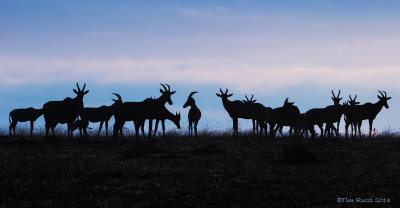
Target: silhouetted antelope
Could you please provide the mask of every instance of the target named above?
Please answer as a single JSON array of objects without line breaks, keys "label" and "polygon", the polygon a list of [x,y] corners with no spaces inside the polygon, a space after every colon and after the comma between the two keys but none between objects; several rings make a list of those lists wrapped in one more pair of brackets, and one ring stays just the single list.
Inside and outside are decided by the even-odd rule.
[{"label": "silhouetted antelope", "polygon": [[100,124],[97,136],[98,138],[99,136],[104,122],[105,123],[106,135],[107,137],[108,135],[108,122],[113,115],[114,114],[115,106],[121,104],[122,102],[122,98],[118,95],[120,94],[113,93],[114,95],[118,97],[118,99],[111,99],[115,102],[110,106],[106,106],[104,105],[100,107],[96,108],[89,107],[81,109],[80,114],[79,114],[82,119],[82,120],[86,120],[90,122],[100,122]]},{"label": "silhouetted antelope", "polygon": [[140,125],[147,119],[149,119],[149,137],[151,137],[152,120],[157,118],[157,113],[160,108],[164,106],[167,102],[172,105],[171,95],[175,93],[175,91],[170,92],[170,87],[167,83],[168,88],[166,88],[164,84],[160,84],[165,90],[159,89],[162,94],[159,98],[155,99],[148,98],[141,102],[124,102],[119,105],[115,108],[114,115],[115,121],[113,129],[113,136],[118,138],[118,131],[121,131],[123,126],[126,121],[134,121],[136,133],[137,138],[139,135],[138,129]]},{"label": "silhouetted antelope", "polygon": [[73,123],[76,119],[79,114],[80,110],[84,107],[83,100],[84,95],[88,93],[90,90],[85,91],[86,83],[81,91],[77,82],[76,84],[78,90],[73,89],[74,93],[78,96],[72,99],[68,97],[62,101],[49,101],[43,105],[43,111],[44,117],[46,124],[45,123],[46,131],[46,138],[50,129],[51,129],[54,137],[54,129],[58,123],[62,124],[67,123],[68,129],[68,136],[73,136],[73,132],[71,132],[71,128]]},{"label": "silhouetted antelope", "polygon": [[[246,96],[248,95],[245,95],[246,100],[243,99],[242,102],[245,103],[249,104],[250,103],[255,103],[256,101],[256,99],[253,100],[254,96],[252,93],[252,97],[250,99]],[[253,135],[257,132],[258,135],[258,123],[254,120],[256,119],[252,119],[253,129]]]},{"label": "silhouetted antelope", "polygon": [[158,110],[156,120],[157,120],[155,125],[154,134],[154,138],[155,136],[157,131],[158,125],[158,121],[161,121],[163,133],[163,137],[165,137],[165,121],[166,119],[170,120],[176,125],[177,129],[180,129],[180,121],[181,117],[180,113],[176,113],[175,115],[168,111],[166,107],[162,105],[161,109]]},{"label": "silhouetted antelope", "polygon": [[344,108],[344,112],[345,118],[344,117],[345,123],[345,128],[346,138],[348,138],[348,127],[351,126],[351,134],[352,136],[357,133],[357,127],[359,122],[363,122],[360,119],[359,113],[357,111],[357,105],[361,102],[357,102],[356,100],[357,96],[356,94],[353,100],[349,94],[349,101],[347,101],[343,104]]},{"label": "silhouetted antelope", "polygon": [[228,94],[228,89],[226,89],[225,94],[220,88],[220,94],[216,93],[216,95],[222,99],[222,102],[225,109],[233,120],[233,130],[234,130],[233,134],[234,136],[239,134],[238,129],[238,118],[249,119],[255,119],[265,130],[266,128],[265,120],[267,117],[265,107],[262,105],[254,105],[257,103],[242,103],[244,102],[238,100],[232,101],[228,100],[228,97],[230,97],[234,94]]},{"label": "silhouetted antelope", "polygon": [[[340,89],[337,96],[336,97],[332,89],[331,94],[332,92],[332,97],[331,97],[334,103],[334,105],[327,106],[325,109],[326,109],[326,119],[325,123],[326,123],[325,127],[325,131],[324,135],[328,133],[328,137],[331,137],[331,131],[329,130],[333,129],[336,134],[337,138],[339,135],[339,127],[341,118],[344,110],[342,105],[340,105],[340,100],[343,99],[339,97],[341,92]],[[337,128],[336,128],[332,125],[335,123],[337,123]]]},{"label": "silhouetted antelope", "polygon": [[199,121],[201,117],[201,113],[200,109],[196,106],[194,98],[192,97],[195,93],[199,93],[196,91],[195,92],[191,92],[187,99],[187,100],[183,106],[183,108],[185,108],[189,106],[191,107],[188,113],[189,129],[189,136],[193,135],[193,127],[194,125],[195,137],[197,137],[197,126]]},{"label": "silhouetted antelope", "polygon": [[369,137],[371,137],[373,122],[379,112],[381,111],[382,107],[389,108],[387,101],[391,99],[391,97],[387,97],[387,93],[384,91],[377,91],[381,94],[376,97],[380,100],[373,104],[368,102],[362,105],[356,106],[354,107],[357,109],[356,113],[357,113],[360,120],[360,122],[358,122],[358,129],[360,137],[361,137],[361,130],[362,120],[368,120],[369,122]]},{"label": "silhouetted antelope", "polygon": [[16,109],[11,111],[9,115],[9,124],[10,122],[9,131],[9,135],[11,138],[11,130],[13,130],[14,136],[16,135],[15,130],[16,126],[18,122],[23,122],[30,121],[30,137],[32,137],[34,124],[34,121],[43,114],[43,109],[37,109],[30,107],[31,108],[21,109]]},{"label": "silhouetted antelope", "polygon": [[[270,133],[271,137],[275,137],[277,131],[279,130],[280,134],[283,135],[282,130],[283,126],[289,126],[290,128],[289,132],[291,136],[292,134],[292,130],[294,130],[296,137],[296,132],[297,132],[295,128],[297,124],[298,120],[300,116],[300,111],[297,106],[294,105],[294,102],[289,102],[287,97],[283,105],[284,106],[273,109],[270,110],[269,121],[268,121],[270,125]],[[275,127],[276,124],[276,129]]]},{"label": "silhouetted antelope", "polygon": [[82,137],[82,130],[83,130],[85,138],[86,137],[88,137],[87,129],[91,129],[92,128],[88,127],[89,123],[89,121],[85,120],[76,120],[73,124],[71,128],[72,133],[74,130],[79,129],[80,137]]}]

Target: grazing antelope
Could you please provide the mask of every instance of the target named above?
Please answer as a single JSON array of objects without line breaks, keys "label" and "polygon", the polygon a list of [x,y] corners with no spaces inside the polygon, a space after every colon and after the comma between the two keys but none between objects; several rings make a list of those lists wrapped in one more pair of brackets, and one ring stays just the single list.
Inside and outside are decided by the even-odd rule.
[{"label": "grazing antelope", "polygon": [[82,109],[79,114],[82,119],[91,122],[100,122],[99,130],[98,131],[97,137],[99,137],[103,124],[104,122],[105,124],[106,136],[108,136],[108,123],[110,119],[113,115],[116,105],[118,105],[122,103],[122,99],[118,94],[114,93],[113,94],[119,98],[117,99],[111,99],[115,102],[110,106],[106,106],[104,105],[98,108],[88,107]]},{"label": "grazing antelope", "polygon": [[234,94],[228,94],[228,88],[224,93],[221,88],[220,91],[221,94],[216,93],[216,95],[222,99],[222,102],[225,109],[233,120],[233,131],[234,129],[233,135],[235,136],[239,134],[238,129],[238,118],[249,119],[255,119],[260,124],[258,125],[262,125],[262,128],[266,129],[265,119],[269,117],[266,113],[265,107],[262,105],[256,105],[256,103],[243,103],[242,101],[236,100],[232,101],[228,100],[228,97],[230,97]]},{"label": "grazing antelope", "polygon": [[[277,131],[279,130],[280,134],[283,135],[282,130],[283,126],[289,126],[290,128],[289,132],[291,136],[292,134],[292,130],[296,131],[295,132],[295,137],[297,132],[295,128],[295,127],[297,123],[300,116],[300,111],[297,106],[294,105],[294,102],[289,102],[287,97],[286,99],[283,106],[274,109],[270,109],[269,123],[270,125],[270,133],[271,137],[275,137]],[[276,129],[275,127],[276,124]]]},{"label": "grazing antelope", "polygon": [[368,120],[369,122],[369,137],[371,137],[373,122],[377,115],[381,110],[384,107],[388,109],[389,107],[387,103],[387,101],[391,99],[391,97],[387,97],[387,93],[384,91],[377,91],[381,94],[376,96],[380,100],[373,104],[368,102],[362,105],[354,106],[355,110],[355,113],[358,115],[355,117],[358,117],[359,121],[357,124],[358,129],[360,137],[361,137],[361,130],[362,120]]},{"label": "grazing antelope", "polygon": [[89,121],[85,120],[76,120],[73,124],[71,128],[72,133],[74,130],[79,129],[80,137],[82,137],[82,130],[83,130],[85,138],[86,137],[88,137],[87,129],[91,129],[92,128],[88,127],[89,123]]},{"label": "grazing antelope", "polygon": [[73,91],[77,96],[73,99],[68,97],[62,101],[49,101],[43,105],[43,112],[45,121],[46,133],[46,137],[48,137],[49,130],[51,129],[54,137],[54,129],[58,123],[62,124],[67,123],[68,129],[68,137],[73,137],[73,133],[71,130],[72,125],[78,116],[80,111],[84,107],[83,100],[84,95],[88,93],[90,90],[85,91],[86,83],[81,91],[77,82],[76,84],[78,90],[73,89]]},{"label": "grazing antelope", "polygon": [[192,97],[195,93],[199,93],[196,91],[195,92],[191,92],[187,99],[187,100],[183,106],[183,108],[185,108],[189,106],[191,107],[188,114],[189,128],[189,136],[193,135],[193,125],[194,127],[195,137],[197,137],[197,126],[199,121],[201,117],[201,113],[200,109],[196,106],[194,98]]},{"label": "grazing antelope", "polygon": [[349,94],[349,100],[347,101],[343,104],[344,108],[344,112],[345,118],[344,117],[345,123],[345,128],[346,138],[348,138],[348,127],[351,126],[351,133],[352,137],[357,133],[357,129],[356,129],[358,125],[356,124],[359,122],[361,122],[357,112],[357,105],[361,103],[356,101],[357,95],[353,98]]},{"label": "grazing antelope", "polygon": [[[149,119],[149,137],[151,137],[152,120],[157,118],[157,113],[161,107],[163,107],[167,102],[172,105],[171,95],[175,93],[175,91],[170,92],[170,87],[167,83],[168,88],[163,84],[160,85],[165,89],[159,89],[162,94],[159,98],[155,99],[148,98],[141,102],[124,102],[118,105],[115,109],[114,114],[115,122],[113,128],[113,137],[118,137],[118,131],[122,132],[122,127],[126,121],[134,121],[136,133],[136,137],[139,137],[139,127],[143,124],[146,119]],[[123,137],[122,133],[120,137]]]},{"label": "grazing antelope", "polygon": [[163,106],[157,111],[157,115],[155,118],[157,121],[155,125],[154,136],[155,137],[157,131],[158,125],[158,121],[161,121],[163,133],[163,137],[165,137],[165,121],[166,119],[170,120],[176,125],[177,129],[180,129],[180,121],[181,117],[180,113],[175,112],[177,113],[175,115],[168,111],[166,107],[164,106]]},{"label": "grazing antelope", "polygon": [[16,109],[11,111],[9,115],[9,124],[10,122],[9,131],[9,135],[11,138],[11,130],[13,130],[14,136],[16,135],[15,130],[16,126],[18,122],[23,122],[30,121],[30,138],[31,136],[32,138],[34,121],[43,114],[43,109],[37,109],[30,107],[31,108],[21,109]]}]

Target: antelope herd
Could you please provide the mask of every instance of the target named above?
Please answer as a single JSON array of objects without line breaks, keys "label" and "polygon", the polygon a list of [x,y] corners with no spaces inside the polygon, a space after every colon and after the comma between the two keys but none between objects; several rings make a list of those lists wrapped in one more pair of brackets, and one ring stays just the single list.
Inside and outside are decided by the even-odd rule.
[{"label": "antelope herd", "polygon": [[[215,94],[221,98],[223,106],[233,121],[233,136],[239,135],[238,119],[251,119],[253,123],[253,134],[268,136],[267,132],[269,124],[269,137],[274,138],[278,132],[283,135],[282,128],[288,126],[290,136],[303,136],[308,137],[309,132],[313,138],[317,136],[313,126],[318,125],[320,132],[320,137],[326,136],[330,137],[334,134],[339,138],[339,126],[342,116],[344,115],[346,139],[348,135],[348,128],[351,127],[351,136],[361,136],[361,126],[363,120],[369,120],[369,136],[370,138],[374,119],[383,107],[389,108],[387,101],[391,99],[385,91],[379,91],[377,103],[366,103],[361,105],[356,101],[357,95],[341,104],[340,89],[337,95],[331,90],[333,104],[323,108],[317,108],[311,109],[302,114],[297,106],[287,98],[281,107],[275,108],[267,107],[253,99],[253,94],[250,99],[245,95],[246,100],[228,100],[234,94],[228,94],[228,89],[223,92],[221,88],[219,93]],[[42,109],[27,108],[23,109],[15,109],[9,113],[9,135],[15,134],[15,129],[18,122],[30,121],[30,136],[32,137],[34,120],[44,114],[46,134],[48,138],[50,129],[55,136],[54,128],[59,124],[67,124],[67,137],[73,137],[74,130],[79,129],[81,137],[83,132],[88,137],[87,130],[89,122],[100,122],[98,137],[105,122],[106,136],[108,136],[108,122],[114,115],[113,137],[123,137],[123,127],[126,121],[132,121],[135,129],[136,137],[139,137],[140,129],[144,137],[144,121],[149,120],[148,137],[155,137],[160,120],[165,137],[165,120],[171,120],[179,130],[180,128],[181,113],[172,114],[165,106],[166,103],[173,105],[171,97],[174,93],[168,84],[160,84],[164,88],[160,89],[161,96],[157,98],[148,98],[139,102],[123,102],[119,94],[113,93],[117,98],[111,106],[90,107],[84,107],[83,97],[90,91],[85,91],[86,83],[82,88],[76,83],[77,89],[72,90],[77,96],[73,99],[68,97],[61,101],[51,101],[44,104]],[[189,130],[189,136],[198,136],[197,126],[201,116],[201,111],[196,105],[193,95],[199,92],[195,91],[190,93],[182,108],[191,107],[188,114]],[[155,120],[154,135],[152,132],[152,120]]]}]

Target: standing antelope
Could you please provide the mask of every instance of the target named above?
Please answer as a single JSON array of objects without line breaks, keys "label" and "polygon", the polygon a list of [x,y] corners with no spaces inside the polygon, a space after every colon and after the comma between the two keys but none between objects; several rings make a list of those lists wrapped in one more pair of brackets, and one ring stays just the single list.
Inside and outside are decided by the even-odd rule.
[{"label": "standing antelope", "polygon": [[355,105],[356,110],[357,108],[356,113],[359,120],[358,125],[358,129],[360,137],[361,137],[361,130],[362,120],[364,120],[368,119],[369,123],[369,137],[371,137],[373,122],[377,115],[381,110],[384,107],[388,109],[389,107],[387,103],[387,101],[391,99],[391,97],[387,97],[387,93],[384,91],[377,91],[381,94],[376,97],[380,100],[373,104],[368,102],[362,105],[356,106]]},{"label": "standing antelope", "polygon": [[9,115],[9,124],[10,122],[9,131],[9,135],[11,138],[11,130],[13,130],[14,136],[16,135],[15,130],[16,126],[18,122],[23,122],[30,121],[30,138],[31,136],[32,138],[34,121],[43,114],[43,109],[37,109],[30,107],[31,108],[21,109],[16,109],[11,111]]},{"label": "standing antelope", "polygon": [[[252,97],[250,99],[246,96],[248,95],[245,95],[246,100],[243,99],[242,102],[245,103],[249,104],[250,103],[255,103],[256,101],[256,99],[253,100],[254,96],[252,93]],[[258,125],[255,120],[256,119],[252,119],[253,129],[253,135],[255,135],[256,131],[258,135]]]},{"label": "standing antelope", "polygon": [[[329,130],[333,129],[336,134],[336,137],[340,136],[339,135],[339,127],[341,118],[343,114],[344,109],[342,105],[340,105],[340,100],[342,100],[343,99],[339,97],[341,92],[339,89],[338,95],[335,95],[333,91],[333,90],[331,91],[332,95],[331,99],[333,100],[334,104],[326,107],[327,114],[324,116],[326,116],[326,120],[325,131],[324,135],[328,133],[328,137],[331,137],[331,131]],[[333,123],[337,123],[337,128],[334,127]]]},{"label": "standing antelope", "polygon": [[238,118],[249,119],[255,119],[260,124],[258,125],[262,125],[262,128],[266,129],[266,126],[265,121],[268,116],[266,113],[265,107],[262,105],[256,105],[252,103],[243,103],[242,101],[236,100],[232,101],[228,100],[228,97],[230,97],[234,94],[228,94],[228,88],[224,93],[221,88],[220,91],[221,94],[216,93],[216,95],[222,99],[222,102],[225,109],[233,120],[233,131],[234,129],[233,135],[235,136],[239,134],[238,129]]},{"label": "standing antelope", "polygon": [[[283,135],[282,130],[283,126],[289,126],[290,128],[289,132],[291,136],[291,133],[293,129],[295,133],[295,137],[297,131],[295,128],[299,119],[300,115],[300,111],[297,106],[294,105],[294,102],[289,102],[287,97],[286,99],[283,106],[274,109],[268,108],[266,109],[271,112],[270,113],[268,123],[269,121],[270,127],[270,134],[272,138],[275,137],[277,131],[279,130],[280,134]],[[275,127],[276,124],[276,129]]]},{"label": "standing antelope", "polygon": [[346,138],[348,138],[348,127],[351,126],[351,136],[353,137],[357,132],[358,121],[359,122],[361,122],[357,112],[357,105],[361,102],[358,102],[356,101],[357,95],[355,95],[354,100],[349,94],[349,101],[346,101],[343,106],[344,106],[344,111],[345,119],[344,117],[345,123],[345,128]]},{"label": "standing antelope", "polygon": [[195,137],[197,137],[197,126],[199,121],[201,117],[201,113],[200,109],[196,106],[194,98],[192,97],[195,93],[199,93],[196,91],[195,92],[191,92],[187,100],[183,106],[183,108],[185,108],[189,106],[191,107],[188,114],[189,128],[189,136],[193,135],[193,126],[194,124]]},{"label": "standing antelope", "polygon": [[100,122],[100,124],[97,136],[98,138],[99,136],[104,122],[105,123],[106,135],[107,137],[108,135],[108,123],[114,112],[116,105],[118,105],[122,103],[122,99],[119,94],[113,93],[114,95],[118,97],[118,99],[111,99],[115,102],[110,106],[106,106],[104,105],[100,107],[96,108],[89,107],[85,108],[82,109],[79,114],[82,120],[85,120],[91,122]]},{"label": "standing antelope", "polygon": [[[115,122],[113,128],[113,136],[118,138],[118,131],[122,132],[122,127],[126,121],[134,121],[136,133],[136,137],[139,137],[139,127],[143,124],[146,119],[149,119],[149,137],[151,137],[152,120],[157,118],[157,113],[161,107],[163,107],[167,102],[172,105],[171,95],[175,93],[175,91],[170,92],[170,87],[167,83],[168,88],[164,87],[166,86],[162,84],[161,85],[165,90],[159,89],[162,94],[159,98],[155,99],[148,98],[141,102],[124,102],[118,105],[115,109],[114,114]],[[122,133],[120,137],[123,137]]]},{"label": "standing antelope", "polygon": [[79,115],[80,110],[84,107],[83,100],[84,95],[88,93],[90,90],[85,91],[86,83],[81,91],[77,82],[76,84],[78,90],[73,89],[73,91],[77,96],[72,99],[68,97],[62,101],[49,101],[43,105],[43,112],[45,121],[46,133],[46,137],[48,137],[49,130],[51,129],[54,137],[54,129],[58,123],[62,124],[67,123],[68,129],[68,137],[72,137],[73,133],[71,130],[73,123]]}]

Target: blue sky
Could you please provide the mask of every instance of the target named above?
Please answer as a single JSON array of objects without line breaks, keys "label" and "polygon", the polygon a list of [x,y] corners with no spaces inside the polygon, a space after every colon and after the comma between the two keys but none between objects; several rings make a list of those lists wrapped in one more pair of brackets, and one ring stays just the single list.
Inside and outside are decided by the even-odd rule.
[{"label": "blue sky", "polygon": [[[111,105],[110,94],[117,91],[128,101],[138,101],[150,96],[159,96],[160,82],[170,84],[177,93],[173,97],[174,105],[167,108],[181,111],[183,116],[182,124],[185,128],[187,111],[181,108],[191,90],[201,91],[195,97],[204,114],[200,124],[209,127],[226,127],[231,125],[228,114],[224,111],[221,101],[215,94],[220,88],[229,88],[234,95],[232,99],[242,99],[245,94],[255,94],[256,98],[266,106],[277,107],[289,96],[299,107],[302,113],[311,108],[330,106],[330,90],[341,89],[344,96],[357,93],[360,103],[376,102],[377,90],[385,90],[394,98],[389,101],[390,109],[383,109],[375,122],[377,129],[392,128],[399,130],[398,111],[400,90],[399,80],[400,28],[399,16],[400,3],[396,1],[333,1],[324,0],[303,1],[60,1],[0,1],[0,96],[2,100],[0,106],[0,124],[7,127],[9,111],[15,108],[39,107],[49,100],[59,100],[73,95],[72,90],[76,81],[87,82],[90,92],[85,98],[85,106]],[[242,121],[241,126],[248,127],[249,121]]]}]

